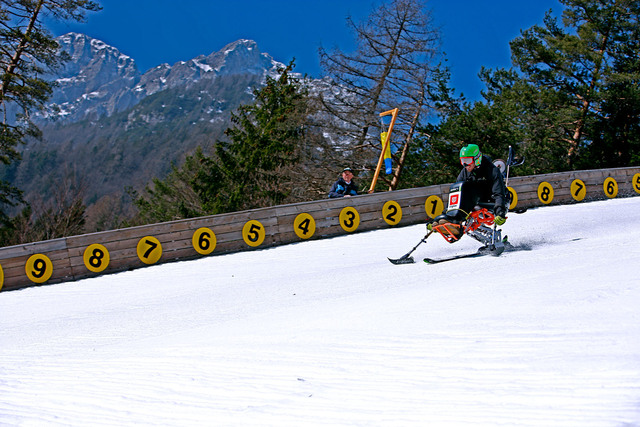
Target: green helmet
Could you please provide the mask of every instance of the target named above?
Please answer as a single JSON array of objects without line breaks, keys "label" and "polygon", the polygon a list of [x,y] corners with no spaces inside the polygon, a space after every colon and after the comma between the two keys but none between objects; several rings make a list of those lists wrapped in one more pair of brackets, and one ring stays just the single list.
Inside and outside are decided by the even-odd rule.
[{"label": "green helmet", "polygon": [[480,166],[482,159],[482,154],[477,144],[469,144],[461,148],[460,153],[460,160],[463,165],[471,163],[471,160],[475,162],[476,166]]}]

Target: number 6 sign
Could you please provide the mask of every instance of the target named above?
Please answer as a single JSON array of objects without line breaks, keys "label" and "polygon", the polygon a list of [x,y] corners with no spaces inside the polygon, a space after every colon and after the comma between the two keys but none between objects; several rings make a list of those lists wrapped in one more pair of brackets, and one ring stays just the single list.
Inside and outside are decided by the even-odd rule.
[{"label": "number 6 sign", "polygon": [[195,231],[192,237],[192,244],[194,248],[199,254],[203,255],[207,255],[213,252],[215,248],[217,242],[215,234],[212,230],[206,227],[201,227]]},{"label": "number 6 sign", "polygon": [[603,184],[603,188],[606,196],[609,198],[614,198],[617,196],[618,192],[618,187],[617,183],[615,179],[611,177],[607,177],[609,178],[606,178]]}]

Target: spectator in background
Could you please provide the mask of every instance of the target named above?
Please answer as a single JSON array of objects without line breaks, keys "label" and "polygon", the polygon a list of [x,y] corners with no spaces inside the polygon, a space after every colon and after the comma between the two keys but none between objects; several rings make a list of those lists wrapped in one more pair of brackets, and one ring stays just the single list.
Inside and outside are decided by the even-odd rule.
[{"label": "spectator in background", "polygon": [[342,177],[337,180],[332,186],[329,193],[328,197],[331,198],[348,197],[357,195],[357,186],[353,180],[354,175],[351,168],[347,167],[342,170]]}]

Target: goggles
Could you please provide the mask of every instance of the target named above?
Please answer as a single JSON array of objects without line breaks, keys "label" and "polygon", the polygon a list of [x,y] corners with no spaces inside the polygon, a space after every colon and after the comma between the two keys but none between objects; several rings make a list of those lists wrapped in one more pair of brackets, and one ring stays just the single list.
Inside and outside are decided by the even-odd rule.
[{"label": "goggles", "polygon": [[475,158],[473,157],[462,157],[461,156],[460,161],[463,166],[468,166],[475,162]]}]

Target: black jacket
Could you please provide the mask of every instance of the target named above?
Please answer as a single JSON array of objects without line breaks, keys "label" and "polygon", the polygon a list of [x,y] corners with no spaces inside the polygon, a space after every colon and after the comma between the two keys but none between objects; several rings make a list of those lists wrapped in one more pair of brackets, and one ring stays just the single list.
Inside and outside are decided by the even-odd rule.
[{"label": "black jacket", "polygon": [[457,182],[473,182],[481,202],[494,202],[494,214],[501,216],[505,215],[507,199],[506,194],[507,191],[502,174],[498,168],[493,163],[490,157],[483,155],[480,166],[476,166],[470,174],[464,167],[457,178]]},{"label": "black jacket", "polygon": [[342,177],[333,184],[330,190],[328,197],[333,198],[344,197],[345,195],[349,195],[353,196],[357,195],[357,186],[353,180],[348,184],[344,180]]}]

